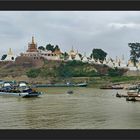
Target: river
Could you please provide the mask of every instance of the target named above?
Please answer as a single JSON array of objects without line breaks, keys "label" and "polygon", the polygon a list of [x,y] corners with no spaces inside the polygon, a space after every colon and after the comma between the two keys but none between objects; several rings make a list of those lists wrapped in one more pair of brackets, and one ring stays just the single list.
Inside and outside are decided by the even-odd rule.
[{"label": "river", "polygon": [[[104,90],[91,88],[79,87],[71,88],[45,88],[37,89],[44,92],[41,97],[36,98],[32,98],[10,97],[0,96],[0,129],[140,129],[140,102],[130,102],[125,100],[125,98],[117,98],[115,97],[117,90]],[[73,90],[75,94],[67,94],[67,90]],[[126,92],[125,90],[120,90],[117,92],[121,93]]]}]

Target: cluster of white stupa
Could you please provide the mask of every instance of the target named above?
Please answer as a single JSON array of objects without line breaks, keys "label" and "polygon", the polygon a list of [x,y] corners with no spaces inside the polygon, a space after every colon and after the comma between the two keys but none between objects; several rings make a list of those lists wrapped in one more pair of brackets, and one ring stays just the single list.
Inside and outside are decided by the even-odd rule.
[{"label": "cluster of white stupa", "polygon": [[81,61],[85,63],[95,64],[102,65],[106,65],[112,68],[116,68],[114,67],[128,69],[132,71],[135,71],[140,70],[140,60],[138,63],[137,62],[135,67],[133,63],[131,60],[127,61],[126,62],[123,55],[122,58],[115,57],[117,58],[115,59],[110,58],[112,57],[107,56],[106,60],[105,58],[104,61],[96,60],[92,57],[92,58],[87,57],[85,53],[83,57],[80,57],[77,50],[77,52],[76,53],[73,49],[72,47],[72,49],[69,53],[69,59],[68,57],[67,61],[77,60],[75,61]]},{"label": "cluster of white stupa", "polygon": [[[132,71],[135,71],[140,70],[140,61],[136,63],[136,66],[134,66],[134,64],[130,61],[132,60],[126,61],[125,60],[123,55],[121,58],[115,57],[117,58],[113,59],[110,57],[108,55],[104,61],[96,60],[92,57],[92,58],[86,56],[86,54],[85,52],[83,56],[80,56],[77,50],[77,53],[75,50],[74,52],[73,46],[72,48],[68,54],[68,59],[64,61],[71,61],[75,60],[77,61],[81,61],[85,63],[95,64],[102,65],[106,65],[112,68],[116,68],[114,67],[128,69]],[[16,55],[12,52],[11,48],[10,48],[4,60],[0,60],[1,61],[15,61],[15,60],[17,56],[18,55]],[[55,59],[51,59],[51,60],[64,60],[64,58],[59,58],[57,59],[55,56]],[[49,55],[49,57],[52,57],[52,55]],[[47,58],[46,58],[46,59],[50,60]]]},{"label": "cluster of white stupa", "polygon": [[112,68],[116,68],[114,67],[127,69],[129,70],[134,71],[140,70],[140,60],[138,63],[137,62],[135,67],[134,64],[131,60],[126,61],[124,58],[124,56],[122,56],[122,58],[115,57],[117,58],[114,60],[113,59],[108,57],[107,59],[103,61],[103,64],[107,65]]}]

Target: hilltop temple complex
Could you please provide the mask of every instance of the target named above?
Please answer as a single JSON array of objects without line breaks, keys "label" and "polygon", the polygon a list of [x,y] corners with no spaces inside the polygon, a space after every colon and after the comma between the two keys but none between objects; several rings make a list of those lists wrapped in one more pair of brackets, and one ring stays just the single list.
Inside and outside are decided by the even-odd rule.
[{"label": "hilltop temple complex", "polygon": [[[113,68],[117,67],[118,68],[122,68],[127,69],[131,71],[135,71],[140,70],[140,62],[136,63],[136,67],[130,60],[126,62],[123,55],[122,58],[118,58],[117,55],[115,59],[113,59],[108,56],[104,60],[104,61],[97,60],[92,57],[92,58],[86,56],[86,54],[85,52],[83,56],[79,55],[78,51],[79,50],[75,51],[72,45],[72,49],[69,51],[67,59],[64,59],[64,56],[60,49],[56,49],[53,51],[45,49],[45,50],[38,49],[37,42],[36,44],[35,40],[33,36],[31,42],[29,42],[27,48],[26,52],[21,53],[20,56],[21,56],[34,59],[35,61],[43,58],[43,59],[47,60],[62,61],[71,61],[75,60],[78,61],[82,61],[83,63],[87,63],[101,65],[107,65],[109,67]],[[11,48],[10,48],[7,54],[4,55],[1,59],[1,61],[15,61],[17,56],[13,54]]]}]

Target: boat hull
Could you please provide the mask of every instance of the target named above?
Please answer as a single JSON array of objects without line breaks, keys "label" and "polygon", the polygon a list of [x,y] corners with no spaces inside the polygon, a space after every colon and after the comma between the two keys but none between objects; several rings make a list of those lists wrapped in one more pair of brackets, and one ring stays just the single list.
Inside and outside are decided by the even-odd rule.
[{"label": "boat hull", "polygon": [[39,84],[35,85],[36,88],[47,87],[87,87],[87,83],[82,83],[80,84]]},{"label": "boat hull", "polygon": [[111,87],[100,87],[100,89],[115,89],[113,90],[123,89],[123,87],[119,87],[115,88]]},{"label": "boat hull", "polygon": [[31,93],[26,92],[16,93],[4,92],[0,92],[0,95],[8,96],[12,96],[23,97],[37,97],[42,93],[37,92],[33,93],[35,92]]},{"label": "boat hull", "polygon": [[138,97],[128,97],[127,96],[126,101],[135,101],[133,102],[137,101],[140,101],[140,98]]}]

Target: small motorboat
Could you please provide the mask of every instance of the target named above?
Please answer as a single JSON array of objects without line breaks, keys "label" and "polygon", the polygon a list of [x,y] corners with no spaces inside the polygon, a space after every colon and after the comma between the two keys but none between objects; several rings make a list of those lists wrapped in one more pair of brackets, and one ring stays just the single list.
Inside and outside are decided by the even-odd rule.
[{"label": "small motorboat", "polygon": [[138,96],[139,92],[138,94],[138,90],[128,90],[127,94],[129,95],[127,96]]},{"label": "small motorboat", "polygon": [[[136,98],[135,97],[128,97],[126,98],[126,101],[138,101],[138,100],[136,100]],[[140,100],[139,101],[140,101]]]},{"label": "small motorboat", "polygon": [[68,94],[72,94],[75,93],[71,90],[67,91]]},{"label": "small motorboat", "polygon": [[122,95],[120,95],[117,91],[116,96],[117,97],[122,97]]},{"label": "small motorboat", "polygon": [[125,87],[118,85],[103,85],[105,86],[101,86],[100,89],[115,89],[116,90],[123,89]]},{"label": "small motorboat", "polygon": [[124,97],[128,97],[128,95],[123,94],[119,94],[117,91],[116,96],[116,97],[120,97],[118,98]]}]

